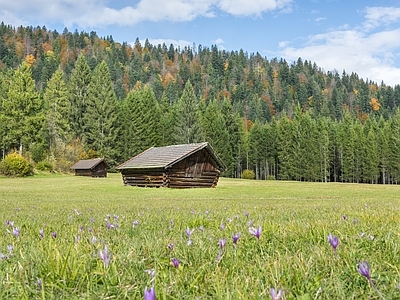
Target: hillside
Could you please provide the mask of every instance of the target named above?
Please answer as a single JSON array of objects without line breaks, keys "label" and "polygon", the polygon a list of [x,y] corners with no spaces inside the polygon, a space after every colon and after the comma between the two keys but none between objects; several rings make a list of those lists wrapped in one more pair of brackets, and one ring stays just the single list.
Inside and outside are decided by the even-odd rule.
[{"label": "hillside", "polygon": [[[258,53],[220,51],[215,45],[210,47],[196,46],[177,49],[170,45],[152,45],[147,41],[142,45],[137,39],[134,45],[115,42],[111,36],[101,38],[94,32],[69,32],[66,28],[62,33],[39,27],[12,27],[1,23],[0,28],[0,140],[4,154],[16,149],[27,154],[34,162],[49,161],[59,170],[67,170],[69,165],[79,157],[105,156],[113,166],[151,146],[202,141],[208,140],[229,167],[226,176],[239,177],[243,169],[253,169],[257,178],[270,178],[320,181],[381,182],[398,182],[400,169],[395,151],[400,147],[397,137],[400,97],[400,85],[392,86],[364,80],[356,74],[324,72],[314,62],[300,59],[289,63],[283,59],[263,57]],[[366,145],[371,147],[372,157],[365,158]],[[379,153],[382,149],[382,142],[387,144],[387,153]],[[369,161],[361,161],[360,156]]]}]

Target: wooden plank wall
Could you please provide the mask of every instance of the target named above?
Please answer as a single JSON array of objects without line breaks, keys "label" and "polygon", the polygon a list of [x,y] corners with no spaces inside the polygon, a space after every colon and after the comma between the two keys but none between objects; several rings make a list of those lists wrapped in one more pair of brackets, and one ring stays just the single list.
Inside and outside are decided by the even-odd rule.
[{"label": "wooden plank wall", "polygon": [[218,183],[220,172],[213,164],[210,156],[206,150],[202,150],[190,156],[165,170],[161,169],[157,170],[133,169],[125,169],[121,171],[124,185],[144,187],[163,187],[178,188],[215,187]]}]

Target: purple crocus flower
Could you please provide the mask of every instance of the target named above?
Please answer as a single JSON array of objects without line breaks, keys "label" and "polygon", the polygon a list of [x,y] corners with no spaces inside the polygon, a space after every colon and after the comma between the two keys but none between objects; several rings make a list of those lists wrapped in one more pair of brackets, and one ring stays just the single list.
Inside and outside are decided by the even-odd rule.
[{"label": "purple crocus flower", "polygon": [[104,250],[99,250],[99,258],[103,261],[105,269],[106,268],[107,268],[112,258],[112,254],[108,252],[108,247],[109,246],[105,245]]},{"label": "purple crocus flower", "polygon": [[169,243],[167,247],[168,249],[172,251],[174,248],[174,244],[173,243]]},{"label": "purple crocus flower", "polygon": [[151,279],[153,280],[151,280],[152,282],[155,278],[156,273],[155,269],[149,269],[144,271],[149,275],[150,275]]},{"label": "purple crocus flower", "polygon": [[132,222],[132,226],[133,228],[139,224],[139,221],[138,220],[135,220]]},{"label": "purple crocus flower", "polygon": [[7,259],[8,257],[2,253],[0,253],[0,259],[3,260]]},{"label": "purple crocus flower", "polygon": [[180,261],[177,259],[175,258],[171,258],[173,259],[171,260],[174,267],[177,268],[179,267]]},{"label": "purple crocus flower", "polygon": [[245,211],[244,212],[245,215],[248,219],[249,215],[249,212]]},{"label": "purple crocus flower", "polygon": [[270,293],[272,300],[280,300],[282,296],[282,292],[281,288],[277,293],[276,290],[273,288],[271,288],[270,291]]},{"label": "purple crocus flower", "polygon": [[155,300],[156,298],[155,288],[153,287],[152,287],[149,289],[147,289],[147,286],[144,291],[144,300]]},{"label": "purple crocus flower", "polygon": [[9,252],[9,256],[12,256],[13,250],[13,245],[8,245],[7,248]]},{"label": "purple crocus flower", "polygon": [[16,237],[20,236],[19,235],[19,228],[17,227],[13,227],[13,235]]},{"label": "purple crocus flower", "polygon": [[44,237],[44,230],[42,229],[39,230],[39,235],[42,240]]},{"label": "purple crocus flower", "polygon": [[359,273],[363,276],[367,278],[367,279],[369,282],[371,278],[370,275],[370,267],[368,262],[366,261],[362,262],[358,261],[358,264],[357,269]]},{"label": "purple crocus flower", "polygon": [[347,215],[343,215],[343,220],[347,220]]},{"label": "purple crocus flower", "polygon": [[56,232],[52,232],[51,234],[53,238],[56,238],[57,237],[57,233]]},{"label": "purple crocus flower", "polygon": [[378,294],[382,299],[385,299],[373,282],[371,278],[370,269],[369,263],[366,261],[360,262],[362,261],[358,261],[357,270],[360,274],[366,278],[372,287]]},{"label": "purple crocus flower", "polygon": [[225,225],[223,222],[220,226],[220,229],[223,230],[225,229]]},{"label": "purple crocus flower", "polygon": [[195,229],[192,229],[186,228],[185,232],[187,236],[189,239],[190,240],[192,234],[194,230]]},{"label": "purple crocus flower", "polygon": [[249,233],[256,237],[259,241],[260,236],[262,232],[262,228],[261,226],[258,228],[250,227],[249,229]]},{"label": "purple crocus flower", "polygon": [[219,242],[218,242],[221,249],[223,250],[225,246],[226,242],[226,238],[222,238],[224,239],[219,239]]},{"label": "purple crocus flower", "polygon": [[241,235],[240,233],[235,233],[237,234],[233,234],[232,237],[233,243],[236,245]]},{"label": "purple crocus flower", "polygon": [[253,226],[253,221],[251,220],[248,221],[248,226],[251,227]]},{"label": "purple crocus flower", "polygon": [[334,249],[334,250],[336,254],[336,249],[338,245],[338,237],[336,236],[332,236],[332,234],[329,234],[328,236],[328,240],[333,249]]},{"label": "purple crocus flower", "polygon": [[199,228],[199,229],[202,233],[204,230],[204,226],[201,225]]}]

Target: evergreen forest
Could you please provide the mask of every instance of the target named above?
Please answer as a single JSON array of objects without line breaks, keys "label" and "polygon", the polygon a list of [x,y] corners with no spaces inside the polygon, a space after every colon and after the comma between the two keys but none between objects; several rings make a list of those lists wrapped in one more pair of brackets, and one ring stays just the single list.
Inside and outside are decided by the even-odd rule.
[{"label": "evergreen forest", "polygon": [[393,184],[400,184],[400,85],[391,86],[361,78],[354,72],[325,71],[312,62],[301,58],[292,62],[277,58],[268,58],[256,53],[220,50],[217,46],[206,47],[201,45],[181,48],[165,44],[153,45],[147,40],[141,43],[138,38],[133,45],[114,41],[112,36],[100,37],[94,32],[71,32],[66,28],[62,33],[42,27],[14,27],[0,23],[0,148],[3,159],[8,153],[18,152],[35,164],[48,164],[56,172],[68,172],[71,165],[81,158],[105,157],[110,169],[150,147],[208,141],[226,166],[223,176],[240,178],[244,170],[253,170],[256,179]]}]

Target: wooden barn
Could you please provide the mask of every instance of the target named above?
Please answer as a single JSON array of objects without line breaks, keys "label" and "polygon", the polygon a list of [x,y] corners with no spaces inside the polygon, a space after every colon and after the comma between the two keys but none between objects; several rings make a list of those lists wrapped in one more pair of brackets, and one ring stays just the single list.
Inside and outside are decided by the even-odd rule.
[{"label": "wooden barn", "polygon": [[202,143],[175,145],[160,147],[152,147],[118,166],[117,169],[121,172],[124,185],[146,187],[192,188],[199,187],[215,187],[218,183],[220,172],[225,169],[223,162],[219,159],[210,145],[206,142]]},{"label": "wooden barn", "polygon": [[75,171],[75,175],[78,176],[104,177],[108,176],[107,175],[107,166],[104,158],[94,158],[96,159],[81,160],[74,164],[71,168],[71,169]]}]

